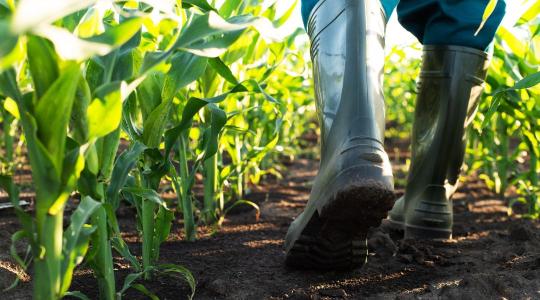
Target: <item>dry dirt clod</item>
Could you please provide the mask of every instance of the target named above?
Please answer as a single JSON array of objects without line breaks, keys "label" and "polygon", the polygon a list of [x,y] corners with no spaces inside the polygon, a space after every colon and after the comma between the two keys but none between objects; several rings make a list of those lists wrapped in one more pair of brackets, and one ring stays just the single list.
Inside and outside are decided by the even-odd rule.
[{"label": "dry dirt clod", "polygon": [[224,280],[220,279],[217,279],[213,281],[208,285],[208,289],[217,294],[225,296],[227,293],[227,288],[226,283]]},{"label": "dry dirt clod", "polygon": [[312,298],[302,289],[293,289],[290,293],[286,294],[284,298],[286,299],[293,300],[309,300]]},{"label": "dry dirt clod", "polygon": [[368,242],[368,246],[369,250],[375,252],[379,256],[383,258],[387,258],[393,256],[397,252],[398,248],[394,242],[389,235],[390,234],[385,233],[379,229],[375,229],[370,235]]},{"label": "dry dirt clod", "polygon": [[321,296],[325,296],[335,298],[344,298],[348,296],[344,289],[323,289],[325,290],[320,290],[319,293]]},{"label": "dry dirt clod", "polygon": [[425,260],[425,254],[419,251],[415,253],[414,252],[413,257],[415,262],[419,264],[424,264]]},{"label": "dry dirt clod", "polygon": [[412,263],[413,259],[413,256],[409,254],[400,254],[402,255],[398,255],[399,262],[400,261],[408,264]]},{"label": "dry dirt clod", "polygon": [[511,240],[518,241],[527,241],[531,239],[532,235],[532,233],[526,228],[521,225],[520,225],[511,229],[509,236]]}]

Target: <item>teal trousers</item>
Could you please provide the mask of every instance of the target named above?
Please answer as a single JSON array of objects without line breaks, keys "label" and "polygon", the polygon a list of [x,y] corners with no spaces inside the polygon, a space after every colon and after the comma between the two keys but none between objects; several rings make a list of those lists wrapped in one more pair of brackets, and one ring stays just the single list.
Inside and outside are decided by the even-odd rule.
[{"label": "teal trousers", "polygon": [[[480,24],[484,10],[490,0],[380,0],[388,20],[393,10],[397,7],[398,20],[404,28],[413,34],[424,45],[456,45],[485,50],[493,40],[495,33],[505,14],[505,0],[499,0],[493,12],[478,35],[473,35]],[[311,11],[318,1],[333,1],[331,0],[302,0],[302,15],[305,25]]]}]

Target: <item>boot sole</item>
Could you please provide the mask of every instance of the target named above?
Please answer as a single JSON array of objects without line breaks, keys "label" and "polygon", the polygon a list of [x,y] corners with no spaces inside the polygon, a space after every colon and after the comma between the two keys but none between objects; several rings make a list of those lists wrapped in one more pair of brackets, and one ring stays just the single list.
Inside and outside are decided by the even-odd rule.
[{"label": "boot sole", "polygon": [[378,227],[392,207],[395,199],[394,191],[380,181],[365,179],[350,184],[333,193],[331,201],[322,209],[320,216],[316,211],[297,240],[287,254],[286,265],[290,267],[302,269],[335,270],[348,270],[361,267],[366,261],[368,253],[367,244],[367,235],[370,227]]}]

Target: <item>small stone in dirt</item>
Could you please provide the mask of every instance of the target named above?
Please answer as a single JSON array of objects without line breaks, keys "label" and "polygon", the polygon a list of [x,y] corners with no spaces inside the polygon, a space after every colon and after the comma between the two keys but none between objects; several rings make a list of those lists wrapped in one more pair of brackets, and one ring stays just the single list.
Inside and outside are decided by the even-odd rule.
[{"label": "small stone in dirt", "polygon": [[209,290],[217,294],[222,295],[226,295],[227,293],[227,289],[226,282],[223,280],[221,279],[217,279],[213,281],[208,285]]},{"label": "small stone in dirt", "polygon": [[522,226],[517,226],[512,229],[511,230],[509,236],[511,240],[518,241],[526,241],[531,239],[531,232],[526,228]]},{"label": "small stone in dirt", "polygon": [[434,261],[430,260],[425,260],[423,264],[427,267],[434,267],[435,265]]},{"label": "small stone in dirt", "polygon": [[532,268],[536,269],[540,268],[540,257],[537,257],[534,261],[532,265]]},{"label": "small stone in dirt", "polygon": [[344,298],[348,296],[344,289],[323,289],[325,290],[320,290],[319,293],[320,295],[325,296],[337,298]]},{"label": "small stone in dirt", "polygon": [[540,274],[540,272],[536,270],[537,271],[533,270],[534,271],[529,271],[523,274],[523,277],[528,280],[534,280],[538,278]]},{"label": "small stone in dirt", "polygon": [[413,254],[413,256],[414,260],[419,264],[424,264],[425,260],[425,255],[421,252],[419,251]]}]

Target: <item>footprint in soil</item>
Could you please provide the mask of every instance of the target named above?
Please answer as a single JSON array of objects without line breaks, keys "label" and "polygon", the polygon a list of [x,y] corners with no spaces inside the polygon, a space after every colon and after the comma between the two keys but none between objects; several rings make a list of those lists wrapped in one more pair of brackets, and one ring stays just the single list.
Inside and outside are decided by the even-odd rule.
[{"label": "footprint in soil", "polygon": [[[394,294],[379,294],[374,298],[414,299],[419,297],[427,299],[476,299],[517,298],[540,299],[540,234],[531,224],[519,221],[507,230],[499,233],[489,232],[485,241],[474,244],[473,249],[462,249],[456,244],[460,241],[428,241],[400,240],[398,235],[384,227],[371,230],[368,242],[369,249],[372,254],[366,268],[373,270],[403,269],[404,266],[412,266],[425,269],[433,268],[433,278],[441,277],[446,279],[438,282],[426,283],[421,292]],[[499,266],[482,262],[497,259],[504,264]],[[491,249],[482,249],[482,243],[489,245]],[[484,256],[476,254],[485,250]]]},{"label": "footprint in soil", "polygon": [[454,255],[453,249],[445,249],[444,254],[440,253],[434,254],[433,248],[441,243],[433,242],[406,240],[400,239],[400,235],[390,231],[383,226],[382,227],[371,230],[368,241],[368,247],[370,252],[374,253],[375,259],[377,263],[382,263],[386,265],[390,263],[395,264],[415,264],[422,265],[426,267],[433,267],[436,265],[445,266],[449,264],[446,257]]}]

